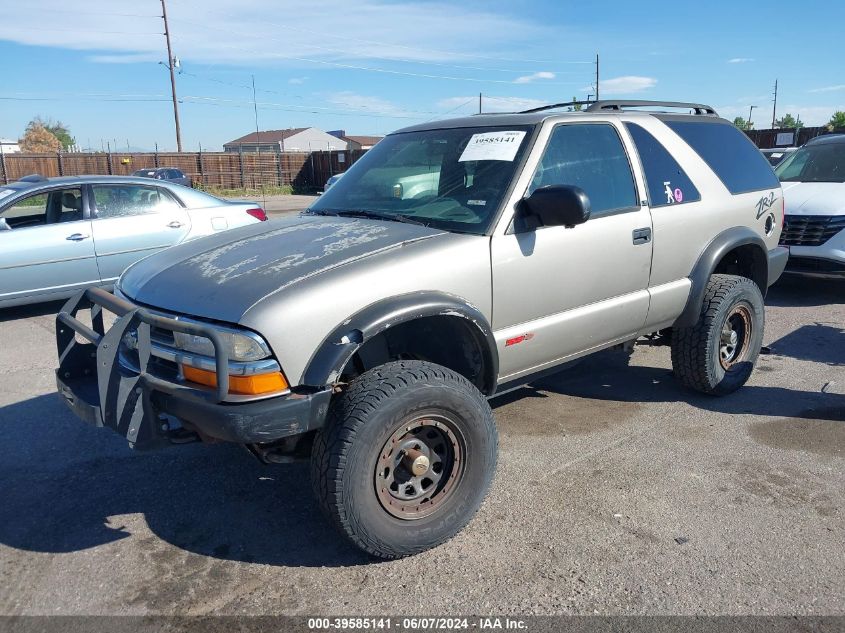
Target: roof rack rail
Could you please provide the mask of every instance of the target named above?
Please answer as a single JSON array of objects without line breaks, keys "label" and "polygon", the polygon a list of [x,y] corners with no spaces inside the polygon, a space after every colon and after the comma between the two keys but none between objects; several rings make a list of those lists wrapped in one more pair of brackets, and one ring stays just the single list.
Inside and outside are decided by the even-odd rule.
[{"label": "roof rack rail", "polygon": [[598,101],[574,101],[548,105],[526,110],[519,113],[526,114],[570,106],[585,105],[589,106],[583,111],[590,112],[613,111],[621,111],[626,108],[655,107],[661,107],[693,110],[696,115],[704,115],[717,116],[715,109],[709,105],[694,103],[663,101],[635,100],[602,100]]}]

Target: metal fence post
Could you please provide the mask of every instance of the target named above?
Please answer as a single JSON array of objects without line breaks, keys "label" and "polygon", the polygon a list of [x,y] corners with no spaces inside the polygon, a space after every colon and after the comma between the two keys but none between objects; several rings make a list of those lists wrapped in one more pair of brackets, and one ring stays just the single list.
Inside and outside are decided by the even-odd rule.
[{"label": "metal fence post", "polygon": [[241,188],[245,188],[245,176],[244,169],[243,154],[243,150],[242,145],[239,145],[239,162],[240,172],[241,184]]},{"label": "metal fence post", "polygon": [[113,175],[113,172],[112,155],[110,151],[107,155],[107,161],[108,175]]},{"label": "metal fence post", "polygon": [[0,146],[0,168],[2,168],[3,183],[8,185],[8,179],[6,163],[5,158],[5,154],[1,143]]},{"label": "metal fence post", "polygon": [[57,160],[58,174],[60,177],[64,176],[62,154],[61,152],[57,152]]}]

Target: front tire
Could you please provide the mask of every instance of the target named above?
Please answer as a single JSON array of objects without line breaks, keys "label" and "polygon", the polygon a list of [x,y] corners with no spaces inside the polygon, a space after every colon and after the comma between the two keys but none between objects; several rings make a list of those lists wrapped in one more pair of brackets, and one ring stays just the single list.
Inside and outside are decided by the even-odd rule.
[{"label": "front tire", "polygon": [[710,277],[702,305],[698,322],[693,327],[673,329],[671,348],[672,365],[676,378],[687,387],[711,395],[725,395],[735,391],[745,384],[752,372],[761,348],[765,317],[763,299],[759,287],[750,279],[733,275],[715,274]]},{"label": "front tire", "polygon": [[311,463],[311,479],[319,504],[335,526],[362,550],[383,559],[395,559],[428,550],[450,539],[468,523],[480,507],[495,473],[498,437],[491,410],[484,396],[466,379],[447,368],[423,361],[401,361],[384,364],[359,376],[332,402],[326,426],[316,436]]}]

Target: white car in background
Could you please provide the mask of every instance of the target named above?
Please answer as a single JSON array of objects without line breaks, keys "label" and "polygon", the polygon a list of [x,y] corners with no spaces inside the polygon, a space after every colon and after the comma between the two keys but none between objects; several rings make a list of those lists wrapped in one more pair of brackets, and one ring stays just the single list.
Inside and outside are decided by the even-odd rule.
[{"label": "white car in background", "polygon": [[790,256],[786,271],[816,276],[845,278],[845,133],[816,137],[793,153],[777,166],[775,171],[782,183],[785,202],[785,220],[780,243],[790,248]]},{"label": "white car in background", "polygon": [[0,308],[70,297],[79,290],[91,286],[110,287],[129,265],[149,255],[179,243],[268,219],[264,210],[251,202],[229,202],[184,186],[142,178],[111,176],[91,176],[48,178],[35,175],[0,187]]}]

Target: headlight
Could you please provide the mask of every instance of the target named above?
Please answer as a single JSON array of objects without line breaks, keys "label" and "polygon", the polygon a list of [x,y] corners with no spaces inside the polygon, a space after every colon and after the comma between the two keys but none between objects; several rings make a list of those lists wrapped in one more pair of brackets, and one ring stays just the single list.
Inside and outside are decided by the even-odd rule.
[{"label": "headlight", "polygon": [[[229,359],[236,361],[252,361],[264,359],[271,355],[268,345],[258,336],[252,333],[243,333],[219,328],[219,333],[225,346]],[[211,357],[215,356],[214,347],[210,339],[201,336],[173,331],[175,347],[184,351]]]}]

